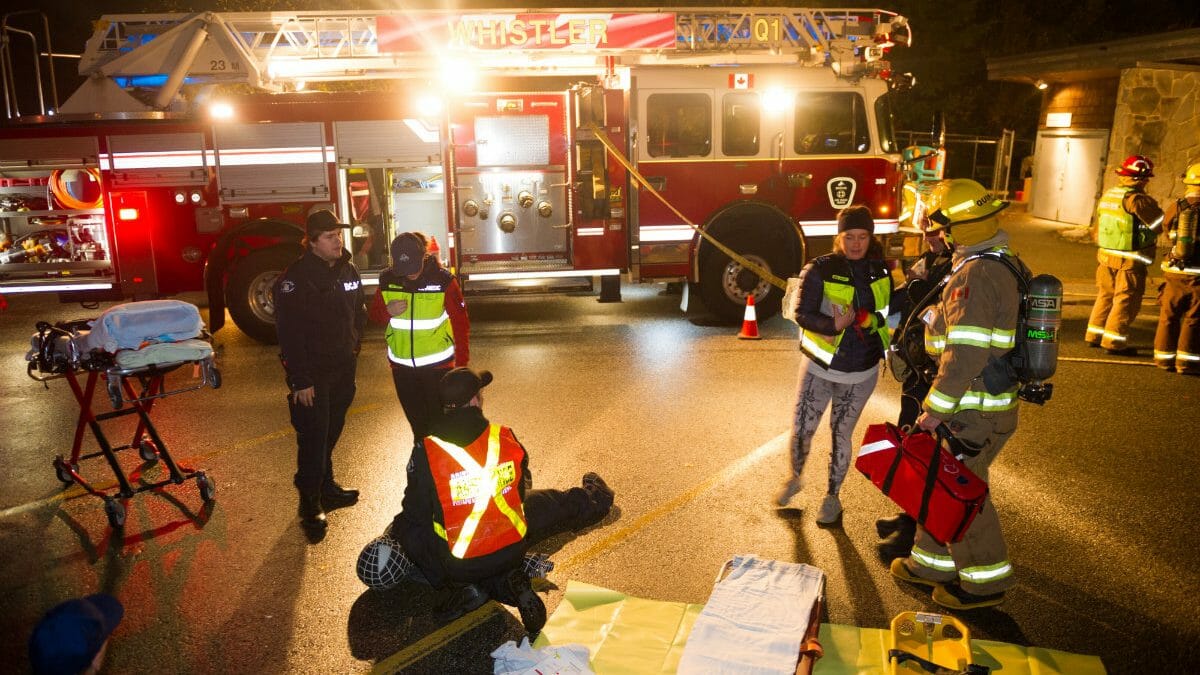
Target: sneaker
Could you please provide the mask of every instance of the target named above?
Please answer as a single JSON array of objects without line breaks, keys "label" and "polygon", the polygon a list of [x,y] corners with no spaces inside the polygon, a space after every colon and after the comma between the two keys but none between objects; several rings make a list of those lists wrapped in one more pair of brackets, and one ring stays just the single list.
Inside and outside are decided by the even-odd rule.
[{"label": "sneaker", "polygon": [[910,537],[915,534],[916,522],[914,518],[906,513],[900,513],[890,518],[880,518],[875,523],[878,535],[882,539],[896,532],[908,532]]},{"label": "sneaker", "polygon": [[782,507],[786,507],[792,499],[802,490],[803,484],[800,476],[793,476],[786,482],[777,497],[775,502]]},{"label": "sneaker", "polygon": [[547,612],[545,604],[532,588],[529,578],[522,569],[513,569],[508,576],[509,591],[514,599],[523,624],[531,639],[535,638],[544,626],[547,620]]},{"label": "sneaker", "polygon": [[940,587],[939,583],[920,577],[913,573],[906,563],[907,558],[896,558],[891,561],[889,570],[892,576],[903,581],[914,584],[932,588]]},{"label": "sneaker", "polygon": [[1004,592],[986,595],[978,595],[965,591],[956,581],[948,584],[936,584],[931,596],[933,601],[940,605],[951,609],[966,610],[997,606],[1003,602],[1005,594]]},{"label": "sneaker", "polygon": [[488,594],[479,586],[472,583],[451,588],[441,599],[435,609],[433,616],[439,623],[448,623],[484,605],[489,599]]},{"label": "sneaker", "polygon": [[841,518],[843,509],[838,496],[834,494],[827,494],[823,501],[815,521],[820,525],[832,525],[837,523]]},{"label": "sneaker", "polygon": [[537,578],[544,578],[554,569],[555,564],[546,553],[527,553],[524,555],[522,568],[526,574],[530,579]]}]

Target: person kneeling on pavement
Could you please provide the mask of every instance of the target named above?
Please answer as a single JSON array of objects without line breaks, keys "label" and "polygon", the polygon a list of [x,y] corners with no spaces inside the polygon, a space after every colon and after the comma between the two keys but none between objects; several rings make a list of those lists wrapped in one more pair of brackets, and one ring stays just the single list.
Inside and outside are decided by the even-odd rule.
[{"label": "person kneeling on pavement", "polygon": [[529,546],[558,532],[582,529],[603,520],[613,505],[614,493],[600,476],[590,472],[584,475],[580,486],[565,490],[533,489],[527,452],[509,428],[490,422],[482,412],[482,389],[494,380],[490,372],[459,367],[451,370],[439,382],[439,393],[446,415],[432,423],[431,432],[414,450],[407,468],[408,477],[401,510],[385,534],[369,543],[359,556],[357,570],[360,580],[373,589],[388,589],[406,580],[424,582],[441,591],[434,618],[446,623],[483,605],[490,598],[517,608],[527,633],[535,636],[546,623],[546,607],[530,585],[530,577],[543,575],[545,567],[525,562]]}]

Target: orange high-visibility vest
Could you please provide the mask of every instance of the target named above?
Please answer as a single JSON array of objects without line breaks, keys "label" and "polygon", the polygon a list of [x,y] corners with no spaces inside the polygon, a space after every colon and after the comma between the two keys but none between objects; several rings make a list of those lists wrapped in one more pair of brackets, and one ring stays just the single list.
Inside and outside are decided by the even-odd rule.
[{"label": "orange high-visibility vest", "polygon": [[464,448],[433,436],[425,437],[424,442],[434,483],[442,509],[445,522],[434,521],[433,526],[438,535],[446,540],[452,555],[460,559],[484,556],[521,541],[527,529],[519,487],[523,479],[522,466],[524,450],[507,427],[491,424],[481,435]]}]

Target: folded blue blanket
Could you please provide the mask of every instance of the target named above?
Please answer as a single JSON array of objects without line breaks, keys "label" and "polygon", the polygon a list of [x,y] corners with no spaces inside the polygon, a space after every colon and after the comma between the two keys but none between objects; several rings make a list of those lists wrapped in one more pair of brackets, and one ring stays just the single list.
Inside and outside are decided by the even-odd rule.
[{"label": "folded blue blanket", "polygon": [[175,342],[198,337],[204,328],[196,305],[176,300],[149,300],[116,305],[104,311],[93,323],[88,339],[89,348],[114,353],[121,349],[137,349],[147,343]]}]

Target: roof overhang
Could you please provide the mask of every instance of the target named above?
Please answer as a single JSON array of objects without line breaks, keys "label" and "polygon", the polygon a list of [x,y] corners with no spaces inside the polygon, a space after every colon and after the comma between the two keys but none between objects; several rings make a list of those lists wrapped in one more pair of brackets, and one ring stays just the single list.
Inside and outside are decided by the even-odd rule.
[{"label": "roof overhang", "polygon": [[1188,29],[1054,50],[987,59],[988,80],[995,80],[1034,83],[1039,80],[1050,82],[1063,82],[1117,77],[1123,69],[1153,63],[1159,65],[1187,65],[1200,66],[1200,29]]}]

